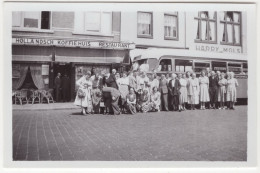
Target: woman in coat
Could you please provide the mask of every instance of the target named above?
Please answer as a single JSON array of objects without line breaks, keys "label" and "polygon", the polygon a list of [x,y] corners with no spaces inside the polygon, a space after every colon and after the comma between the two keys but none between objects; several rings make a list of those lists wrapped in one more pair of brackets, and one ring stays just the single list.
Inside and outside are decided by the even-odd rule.
[{"label": "woman in coat", "polygon": [[184,74],[186,73],[182,74],[182,76],[179,80],[180,84],[180,88],[179,93],[180,91],[179,100],[179,111],[181,112],[182,110],[186,110],[185,105],[186,104],[188,100],[187,99],[187,85],[186,74]]},{"label": "woman in coat", "polygon": [[227,92],[226,97],[227,95],[227,100],[226,100],[228,103],[228,108],[235,110],[234,109],[234,105],[236,101],[237,97],[237,93],[236,89],[238,86],[238,84],[237,79],[234,78],[234,74],[233,72],[229,72],[228,74],[227,85]]},{"label": "woman in coat", "polygon": [[219,85],[218,98],[218,102],[220,102],[220,106],[219,109],[224,109],[225,102],[226,98],[226,91],[227,79],[225,79],[225,73],[223,73],[220,75],[220,79],[218,83]]},{"label": "woman in coat", "polygon": [[82,110],[82,114],[85,115],[91,112],[92,112],[92,102],[91,98],[92,82],[90,78],[91,76],[91,72],[89,71],[85,74],[87,75],[82,76],[76,83],[76,84],[79,88],[75,99],[74,104],[78,106],[81,106]]},{"label": "woman in coat", "polygon": [[210,101],[209,96],[209,80],[207,76],[206,76],[204,71],[201,72],[201,77],[199,79],[200,90],[199,94],[200,92],[200,96],[201,108],[199,109],[205,110],[205,103]]},{"label": "woman in coat", "polygon": [[199,104],[199,91],[200,87],[199,86],[199,81],[197,77],[196,79],[196,74],[194,73],[192,73],[192,76],[190,80],[191,92],[191,101],[190,99],[191,109],[194,110],[195,110],[195,105]]}]

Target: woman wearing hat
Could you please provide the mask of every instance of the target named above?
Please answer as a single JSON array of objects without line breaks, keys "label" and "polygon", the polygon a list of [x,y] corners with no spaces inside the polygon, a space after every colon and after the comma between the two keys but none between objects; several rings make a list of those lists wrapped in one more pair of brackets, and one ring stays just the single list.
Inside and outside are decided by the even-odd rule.
[{"label": "woman wearing hat", "polygon": [[82,114],[85,115],[91,112],[92,110],[91,89],[92,91],[92,80],[90,79],[91,75],[91,72],[89,71],[87,71],[86,75],[83,75],[76,83],[76,84],[79,88],[75,99],[74,104],[78,106],[81,106],[82,110]]}]

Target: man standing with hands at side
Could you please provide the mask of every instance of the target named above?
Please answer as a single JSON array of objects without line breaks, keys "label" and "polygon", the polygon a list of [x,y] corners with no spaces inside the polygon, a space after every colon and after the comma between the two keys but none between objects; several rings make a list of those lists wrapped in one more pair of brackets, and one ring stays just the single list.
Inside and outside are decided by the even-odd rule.
[{"label": "man standing with hands at side", "polygon": [[61,89],[61,73],[58,73],[54,81],[54,85],[55,95],[56,102],[59,102],[60,101]]},{"label": "man standing with hands at side", "polygon": [[164,74],[162,74],[161,77],[159,84],[159,86],[161,94],[162,106],[162,110],[164,107],[165,111],[168,111],[168,83],[167,79],[166,79]]}]

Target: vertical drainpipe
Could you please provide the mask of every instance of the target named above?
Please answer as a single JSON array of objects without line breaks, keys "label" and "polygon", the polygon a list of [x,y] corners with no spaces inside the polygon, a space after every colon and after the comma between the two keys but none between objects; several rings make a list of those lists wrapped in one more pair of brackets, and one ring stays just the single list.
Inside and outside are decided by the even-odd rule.
[{"label": "vertical drainpipe", "polygon": [[184,43],[185,45],[184,46],[185,50],[187,48],[186,45],[186,30],[187,32],[186,27],[186,12],[184,12],[184,29],[185,27],[184,36],[184,40],[185,38]]}]

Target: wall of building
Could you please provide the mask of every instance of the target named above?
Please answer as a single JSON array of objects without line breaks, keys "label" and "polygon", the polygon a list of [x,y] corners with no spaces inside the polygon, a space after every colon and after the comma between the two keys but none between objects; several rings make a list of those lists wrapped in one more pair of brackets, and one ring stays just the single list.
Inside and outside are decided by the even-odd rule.
[{"label": "wall of building", "polygon": [[133,42],[136,44],[136,47],[158,47],[179,48],[184,48],[185,46],[185,13],[183,12],[178,12],[178,40],[165,40],[164,37],[164,12],[153,12],[153,38],[138,38],[137,33],[137,11],[133,11],[129,12],[122,12],[121,15],[121,39],[122,41]]}]

